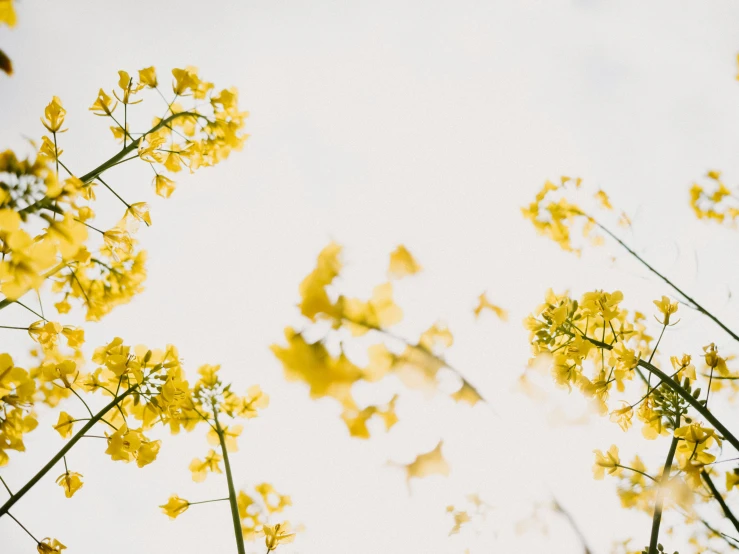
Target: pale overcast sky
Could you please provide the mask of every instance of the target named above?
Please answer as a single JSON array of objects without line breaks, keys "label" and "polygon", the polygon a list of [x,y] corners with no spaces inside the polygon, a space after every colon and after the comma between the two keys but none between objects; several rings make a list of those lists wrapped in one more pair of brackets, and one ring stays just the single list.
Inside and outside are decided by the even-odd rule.
[{"label": "pale overcast sky", "polygon": [[[729,183],[739,182],[739,84],[734,80],[739,39],[739,4],[731,2],[561,0],[477,1],[154,1],[105,2],[22,0],[17,29],[0,29],[0,45],[14,60],[16,75],[0,79],[2,147],[24,149],[25,138],[41,136],[40,115],[53,94],[60,97],[68,111],[64,150],[72,167],[89,168],[116,149],[105,122],[88,111],[100,87],[113,89],[119,70],[156,66],[164,83],[170,68],[194,65],[218,87],[238,86],[242,106],[251,112],[246,148],[218,167],[184,177],[170,200],[153,198],[150,169],[141,163],[110,172],[110,181],[131,199],[151,201],[154,225],[140,234],[150,256],[147,291],[86,331],[90,348],[122,335],[129,343],[176,344],[191,371],[203,363],[220,363],[239,390],[258,382],[273,398],[263,418],[249,422],[233,461],[238,486],[268,481],[293,498],[292,520],[307,528],[284,554],[460,553],[468,546],[475,552],[582,552],[577,539],[562,519],[550,518],[550,536],[516,536],[511,523],[552,490],[580,524],[595,553],[608,553],[612,540],[632,536],[647,544],[650,519],[620,510],[612,482],[592,480],[593,451],[613,444],[657,461],[667,447],[627,436],[605,419],[570,428],[552,424],[554,409],[577,415],[583,403],[548,384],[549,401],[537,407],[511,390],[528,357],[527,334],[519,322],[540,303],[546,290],[623,289],[629,306],[650,313],[651,299],[670,293],[610,246],[577,259],[536,234],[519,213],[547,178],[577,174],[600,185],[635,221],[628,240],[730,320],[737,320],[728,292],[736,280],[728,247],[737,235],[695,222],[688,205],[688,186],[710,169],[723,169]],[[412,338],[437,319],[447,323],[457,339],[448,357],[490,398],[497,415],[414,393],[404,394],[399,406],[401,424],[367,442],[350,439],[333,403],[309,401],[306,387],[285,381],[268,345],[281,341],[284,326],[301,324],[295,308],[298,284],[330,239],[344,244],[347,267],[343,285],[353,294],[366,294],[384,278],[389,251],[403,242],[426,268],[422,276],[399,283],[396,295],[407,316],[397,332]],[[224,481],[192,484],[187,465],[208,448],[201,433],[165,439],[158,461],[143,470],[109,460],[98,443],[76,447],[69,459],[85,477],[85,487],[69,501],[49,476],[13,510],[38,536],[56,536],[74,553],[233,552],[230,518],[226,504],[199,505],[172,523],[157,508],[174,492],[191,499],[223,496]],[[3,473],[11,483],[23,483],[60,444],[42,412],[42,427],[27,438],[28,454],[15,457]],[[413,483],[410,496],[403,473],[386,461],[407,462],[444,439],[452,476]],[[446,538],[452,524],[444,509],[476,491],[495,507],[479,537],[470,532]],[[704,343],[725,338],[690,313],[667,342],[697,353]],[[2,553],[33,552],[33,544],[7,517],[0,521]],[[472,316],[476,297],[483,291],[511,312],[510,323]],[[111,201],[99,216],[111,220],[120,208]],[[3,350],[18,351],[24,347],[2,335]],[[690,553],[677,537],[668,547]],[[249,552],[264,552],[259,542]]]}]

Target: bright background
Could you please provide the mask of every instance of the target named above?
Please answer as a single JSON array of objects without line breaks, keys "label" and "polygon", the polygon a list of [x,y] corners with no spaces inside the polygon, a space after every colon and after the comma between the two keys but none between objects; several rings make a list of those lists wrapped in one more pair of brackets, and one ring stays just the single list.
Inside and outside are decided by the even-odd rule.
[{"label": "bright background", "polygon": [[[238,86],[242,106],[250,111],[247,146],[221,166],[178,178],[178,189],[167,202],[152,195],[150,169],[140,162],[109,172],[107,181],[130,199],[150,201],[154,225],[139,234],[150,255],[147,291],[86,331],[90,348],[122,335],[131,344],[177,344],[188,368],[217,362],[239,390],[258,382],[273,398],[262,418],[249,422],[234,460],[237,486],[269,481],[294,499],[290,519],[307,527],[286,553],[457,553],[479,545],[479,552],[582,552],[564,519],[548,517],[549,535],[515,533],[514,524],[553,491],[578,522],[595,553],[608,553],[612,539],[635,536],[641,546],[648,541],[649,517],[620,511],[613,481],[592,481],[592,450],[617,442],[627,457],[637,450],[658,465],[668,442],[644,443],[638,431],[626,435],[606,419],[591,418],[588,425],[563,426],[561,421],[581,418],[584,403],[547,383],[547,402],[532,403],[512,389],[528,358],[527,335],[519,321],[540,303],[546,290],[623,289],[629,306],[652,314],[651,300],[668,292],[611,245],[576,258],[537,235],[519,213],[547,178],[577,174],[605,189],[635,222],[626,239],[728,321],[738,321],[729,289],[735,279],[735,234],[695,221],[688,205],[688,186],[710,169],[723,169],[730,184],[739,180],[739,85],[734,81],[739,7],[735,2],[553,0],[545,1],[392,1],[102,2],[25,0],[18,5],[19,27],[0,30],[0,43],[16,64],[15,77],[1,79],[0,139],[3,147],[25,150],[25,138],[41,136],[40,115],[53,94],[63,99],[70,131],[61,138],[68,164],[83,173],[116,150],[106,122],[87,112],[101,86],[110,91],[117,83],[117,70],[155,65],[165,86],[169,68],[195,64],[216,87]],[[407,246],[426,269],[422,275],[399,282],[396,295],[407,316],[397,332],[413,339],[436,319],[448,323],[457,340],[448,357],[490,398],[497,416],[481,405],[472,409],[417,393],[404,394],[399,407],[401,424],[367,442],[350,439],[334,403],[309,401],[306,386],[286,383],[268,345],[282,340],[282,327],[297,324],[297,286],[329,239],[346,245],[344,291],[364,295],[385,278],[388,253],[400,242]],[[211,476],[202,486],[191,482],[188,462],[207,451],[203,433],[165,439],[158,461],[144,469],[107,460],[100,442],[91,441],[71,452],[70,465],[85,476],[85,488],[67,501],[50,475],[12,511],[39,536],[58,536],[71,552],[233,552],[230,516],[225,503],[194,507],[172,523],[157,508],[173,492],[192,500],[224,496],[225,482]],[[3,473],[12,486],[24,482],[62,443],[42,415],[42,427],[27,438],[28,454],[14,457]],[[682,307],[680,330],[668,333],[665,353],[697,353],[709,339],[730,347],[725,335]],[[444,508],[477,491],[494,507],[479,537],[471,530],[449,539],[450,519]],[[402,471],[386,462],[407,463],[442,439],[453,475],[406,484]],[[35,550],[24,533],[6,518],[0,521],[1,552],[15,554]],[[483,290],[512,314],[506,325],[487,314],[476,322],[471,311]],[[98,218],[112,225],[123,210],[110,198]],[[16,335],[2,334],[0,349],[17,352],[26,346]],[[22,311],[3,310],[2,325],[28,320]],[[152,96],[141,112],[158,114],[162,108]],[[665,546],[690,553],[677,537]]]}]

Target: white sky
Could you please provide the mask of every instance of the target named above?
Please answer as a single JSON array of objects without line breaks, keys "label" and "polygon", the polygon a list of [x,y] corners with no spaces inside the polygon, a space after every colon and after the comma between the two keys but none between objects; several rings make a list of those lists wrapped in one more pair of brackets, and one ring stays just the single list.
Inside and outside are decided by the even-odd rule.
[{"label": "white sky", "polygon": [[[68,111],[65,156],[82,173],[116,150],[105,122],[88,112],[99,88],[113,89],[119,68],[132,71],[154,64],[162,77],[173,67],[196,65],[217,87],[238,86],[243,108],[250,110],[248,146],[221,166],[178,179],[179,187],[167,202],[152,196],[150,169],[141,163],[110,172],[108,181],[130,199],[151,201],[154,225],[140,234],[150,256],[147,291],[86,331],[90,347],[122,335],[128,343],[176,344],[192,372],[202,363],[219,363],[239,390],[258,382],[273,398],[263,418],[249,423],[233,461],[238,486],[267,481],[294,498],[291,519],[307,528],[283,553],[457,553],[478,541],[481,552],[580,552],[577,541],[562,520],[551,519],[550,537],[515,537],[510,521],[551,488],[579,522],[595,552],[607,552],[612,539],[632,536],[647,543],[649,518],[620,511],[612,481],[596,482],[591,478],[592,450],[618,442],[623,452],[660,460],[668,445],[633,439],[605,420],[571,428],[550,425],[556,405],[577,416],[582,403],[548,385],[551,400],[538,408],[510,390],[529,354],[521,319],[539,304],[546,289],[623,289],[628,305],[650,312],[651,299],[669,293],[611,247],[576,259],[537,235],[519,213],[546,179],[569,173],[596,182],[635,218],[631,242],[729,321],[738,322],[730,297],[733,233],[694,222],[687,203],[689,184],[711,168],[722,169],[731,184],[739,180],[738,84],[734,81],[739,5],[733,2],[555,0],[543,1],[208,2],[60,2],[23,0],[17,29],[0,29],[0,44],[16,63],[15,77],[1,80],[0,137],[3,147],[24,148],[24,136],[40,137],[39,118],[52,95],[59,95]],[[383,279],[390,250],[404,242],[426,271],[397,285],[397,297],[407,316],[397,332],[410,338],[440,318],[457,337],[448,358],[490,397],[499,415],[408,392],[399,405],[401,424],[369,441],[351,440],[332,402],[311,402],[303,385],[286,383],[267,346],[282,339],[283,326],[300,324],[295,307],[298,283],[313,266],[316,254],[331,238],[346,246],[345,288],[352,294],[366,294]],[[191,483],[188,462],[208,449],[201,433],[165,440],[158,461],[143,470],[108,460],[99,443],[74,448],[69,463],[86,477],[84,489],[68,501],[50,476],[12,511],[39,536],[56,536],[74,552],[233,552],[227,504],[197,506],[172,523],[157,508],[174,492],[192,500],[223,496],[225,482],[210,477],[203,486]],[[475,491],[496,507],[488,521],[501,535],[446,537],[451,524],[443,509]],[[23,483],[60,446],[48,416],[3,474],[11,484]],[[407,462],[442,438],[453,475],[414,483],[410,497],[402,473],[385,461]],[[695,353],[710,339],[729,346],[723,335],[689,313],[665,345]],[[511,310],[511,323],[471,316],[477,295],[487,288],[490,298]],[[0,523],[3,554],[34,551],[29,539],[5,517]],[[25,346],[2,334],[0,349],[16,353]],[[0,323],[12,324],[26,317],[21,311],[4,310]],[[112,223],[120,208],[111,200],[99,217]],[[665,546],[690,553],[677,539]]]}]

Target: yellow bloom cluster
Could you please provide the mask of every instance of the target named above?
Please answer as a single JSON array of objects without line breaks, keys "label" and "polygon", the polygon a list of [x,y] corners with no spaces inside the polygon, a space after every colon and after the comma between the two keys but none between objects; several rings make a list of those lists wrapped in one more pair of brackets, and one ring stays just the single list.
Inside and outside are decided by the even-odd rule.
[{"label": "yellow bloom cluster", "polygon": [[[388,330],[402,319],[402,311],[393,298],[393,283],[388,282],[377,285],[368,301],[337,294],[334,283],[342,270],[341,246],[332,242],[319,253],[315,269],[300,283],[300,313],[312,323],[329,322],[330,331],[355,337],[372,333],[400,345],[400,351],[391,350],[384,342],[372,343],[367,350],[368,364],[362,367],[353,362],[341,343],[338,347],[338,355],[332,352],[329,334],[319,341],[309,341],[303,333],[289,327],[285,330],[286,346],[272,345],[272,351],[283,365],[286,379],[308,383],[311,398],[331,397],[339,402],[343,410],[342,417],[352,437],[370,438],[369,422],[376,417],[388,431],[397,421],[395,410],[397,394],[382,402],[361,406],[357,404],[352,392],[354,385],[360,382],[376,383],[390,375],[396,376],[405,386],[429,390],[437,388],[439,371],[448,366],[441,355],[453,342],[452,333],[444,326],[437,323],[421,334],[417,342],[403,341]],[[420,266],[404,246],[399,246],[390,256],[388,274],[395,279],[420,272]],[[450,396],[457,401],[474,404],[481,399],[474,387],[463,380],[462,386]]]},{"label": "yellow bloom cluster", "polygon": [[[163,117],[155,117],[150,130],[144,133],[129,133],[126,121],[128,107],[139,103],[143,90],[157,87],[156,70],[150,67],[140,71],[136,81],[125,71],[119,71],[119,90],[113,90],[114,99],[102,89],[90,110],[115,122],[112,133],[124,142],[124,148],[93,170],[83,175],[72,172],[63,161],[63,150],[58,146],[67,112],[56,95],[45,109],[42,124],[52,137],[43,136],[36,157],[20,160],[13,151],[0,152],[0,171],[4,176],[0,186],[0,290],[8,302],[17,300],[30,290],[37,290],[48,277],[53,281],[52,291],[60,297],[55,306],[62,315],[71,309],[70,299],[76,299],[85,305],[88,319],[97,320],[141,291],[145,276],[146,253],[138,248],[134,234],[140,222],[151,225],[148,205],[143,202],[127,203],[100,176],[121,163],[138,158],[151,165],[156,174],[153,185],[157,194],[168,198],[176,186],[168,175],[187,167],[191,172],[202,166],[214,165],[226,159],[232,151],[241,149],[246,138],[243,129],[247,113],[238,109],[238,93],[232,88],[215,91],[213,83],[202,80],[194,67],[173,70],[173,97]],[[101,230],[94,225],[96,190],[101,184],[126,205],[120,221],[110,228]],[[192,105],[186,107],[180,101],[192,97]],[[65,179],[59,175],[60,166],[68,173]],[[119,104],[126,108],[121,116]]]},{"label": "yellow bloom cluster", "polygon": [[[638,455],[627,465],[621,461],[615,444],[606,452],[595,450],[594,478],[602,480],[607,473],[618,477],[618,494],[624,507],[652,513],[656,502],[666,501],[668,505],[691,514],[694,502],[711,500],[702,493],[716,470],[713,466],[724,439],[717,430],[696,421],[688,410],[694,409],[706,417],[712,416],[706,408],[710,392],[724,386],[720,376],[730,383],[734,381],[725,359],[713,343],[703,348],[704,373],[698,374],[689,354],[670,357],[671,370],[663,372],[652,362],[658,345],[647,332],[644,315],[638,312],[630,313],[622,307],[622,292],[591,291],[574,301],[569,295],[557,295],[549,291],[543,304],[524,321],[535,357],[547,359],[555,383],[569,389],[575,388],[594,401],[602,414],[610,412],[611,419],[625,431],[630,429],[634,415],[642,424],[642,435],[648,439],[655,439],[661,435],[672,436],[673,445],[662,477],[651,477]],[[665,296],[654,302],[658,313],[655,317],[664,330],[673,324],[670,319],[678,310],[678,304]],[[739,482],[736,471],[730,470],[726,472],[726,485],[729,490]],[[701,389],[692,387],[700,379],[707,380],[705,398],[701,398]],[[612,396],[617,396],[620,407],[611,406]],[[625,394],[637,388],[639,394],[629,397]]]},{"label": "yellow bloom cluster", "polygon": [[707,187],[694,183],[690,190],[690,204],[697,218],[713,220],[720,223],[729,223],[734,225],[739,217],[739,199],[726,186],[722,180],[720,171],[711,170],[706,175],[711,184]]}]

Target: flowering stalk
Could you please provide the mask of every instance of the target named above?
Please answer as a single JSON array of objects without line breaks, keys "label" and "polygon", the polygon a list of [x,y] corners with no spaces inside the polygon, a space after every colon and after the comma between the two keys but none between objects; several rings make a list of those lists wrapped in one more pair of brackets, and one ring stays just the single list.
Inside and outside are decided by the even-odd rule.
[{"label": "flowering stalk", "polygon": [[245,554],[245,548],[235,490],[225,438],[223,430],[218,419],[218,412],[215,403],[213,404],[214,412],[214,420],[219,441],[222,451],[229,493],[229,500],[238,554]]},{"label": "flowering stalk", "polygon": [[670,474],[675,453],[679,441],[679,437],[673,437],[671,444],[664,466],[663,472],[660,481],[660,487],[655,502],[655,506],[648,554],[658,554],[657,547],[659,536],[659,530],[661,521],[664,497],[664,488],[668,479]]},{"label": "flowering stalk", "polygon": [[[739,440],[699,401],[695,398],[677,382],[658,368],[639,358],[638,365],[653,374],[684,399],[718,430],[724,438],[730,442],[739,451]],[[584,336],[584,338],[599,348],[610,350],[614,349],[612,345]]]},{"label": "flowering stalk", "polygon": [[[180,112],[169,116],[161,121],[147,132],[107,160],[94,169],[79,178],[84,184],[88,184],[104,172],[117,164],[133,151],[137,149],[143,137],[151,133],[153,133],[166,126],[174,120],[181,117],[204,117],[203,115],[193,112]],[[22,214],[32,213],[49,206],[53,203],[52,199],[46,197],[27,206],[18,212]]]},{"label": "flowering stalk", "polygon": [[10,497],[0,509],[0,517],[8,513],[14,504],[19,500],[64,457],[69,450],[98,422],[111,410],[137,389],[139,385],[136,384],[115,398],[107,405],[90,419],[44,467],[22,487],[14,494]]}]

